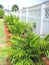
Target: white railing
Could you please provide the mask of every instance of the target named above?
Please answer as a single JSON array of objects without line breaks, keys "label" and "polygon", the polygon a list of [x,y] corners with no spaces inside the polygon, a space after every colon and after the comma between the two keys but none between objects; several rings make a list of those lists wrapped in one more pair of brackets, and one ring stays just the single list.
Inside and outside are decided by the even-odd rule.
[{"label": "white railing", "polygon": [[48,30],[49,26],[49,5],[44,4],[40,4],[37,6],[35,6],[27,8],[22,9],[16,12],[16,16],[19,16],[20,19],[27,22],[32,21],[36,23],[36,28],[33,30],[38,34],[48,34],[49,32],[49,28]]}]

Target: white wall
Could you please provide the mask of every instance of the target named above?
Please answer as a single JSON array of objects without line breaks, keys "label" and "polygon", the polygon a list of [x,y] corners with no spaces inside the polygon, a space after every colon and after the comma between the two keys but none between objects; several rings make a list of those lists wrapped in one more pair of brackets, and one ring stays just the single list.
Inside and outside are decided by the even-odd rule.
[{"label": "white wall", "polygon": [[49,26],[49,5],[47,1],[45,5],[45,3],[37,5],[38,6],[34,6],[27,8],[22,9],[17,12],[16,16],[19,16],[21,20],[30,22],[31,21],[35,22],[36,24],[36,28],[33,30],[38,34],[48,34],[49,32],[49,28],[48,30]]}]

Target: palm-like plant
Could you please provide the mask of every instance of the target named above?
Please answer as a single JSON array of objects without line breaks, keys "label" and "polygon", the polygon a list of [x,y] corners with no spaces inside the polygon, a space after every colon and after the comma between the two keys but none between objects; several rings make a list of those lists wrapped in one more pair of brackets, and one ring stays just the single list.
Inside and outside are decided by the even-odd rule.
[{"label": "palm-like plant", "polygon": [[16,12],[18,9],[19,11],[19,9],[18,5],[13,5],[11,11]]},{"label": "palm-like plant", "polygon": [[10,16],[6,19],[8,26],[10,33],[11,31],[12,36],[11,36],[9,41],[12,43],[11,53],[9,58],[12,65],[45,65],[44,62],[43,63],[41,59],[42,55],[47,56],[49,52],[49,34],[48,36],[44,38],[40,38],[40,36],[34,33],[33,33],[32,29],[32,25],[31,27],[29,22],[29,24],[21,21],[17,18],[12,16]]},{"label": "palm-like plant", "polygon": [[0,9],[3,9],[3,5],[0,4]]}]

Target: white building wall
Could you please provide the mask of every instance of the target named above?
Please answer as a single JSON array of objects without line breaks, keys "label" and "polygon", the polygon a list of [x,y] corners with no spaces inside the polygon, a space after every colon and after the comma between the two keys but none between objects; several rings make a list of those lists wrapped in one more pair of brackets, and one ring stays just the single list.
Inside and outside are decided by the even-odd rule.
[{"label": "white building wall", "polygon": [[44,11],[45,9],[45,12],[43,22],[43,34],[49,34],[49,6],[45,6]]},{"label": "white building wall", "polygon": [[[27,8],[21,9],[21,12],[19,12],[15,15],[17,16],[17,15],[21,15],[19,16],[21,20],[29,22],[32,21],[36,23],[36,28],[33,30],[38,34],[48,34],[49,32],[49,28],[48,30],[49,26],[49,2],[46,2],[46,5],[45,3],[37,5],[38,6],[34,6]],[[20,14],[20,13],[21,13],[22,14]]]}]

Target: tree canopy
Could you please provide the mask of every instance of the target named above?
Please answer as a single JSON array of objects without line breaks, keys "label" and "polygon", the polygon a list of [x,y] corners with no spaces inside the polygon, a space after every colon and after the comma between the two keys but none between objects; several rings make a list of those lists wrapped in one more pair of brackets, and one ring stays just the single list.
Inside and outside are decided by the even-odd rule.
[{"label": "tree canopy", "polygon": [[11,9],[11,11],[16,12],[18,9],[19,11],[19,9],[18,5],[14,4]]},{"label": "tree canopy", "polygon": [[0,5],[0,9],[3,9],[3,5],[1,3]]}]

